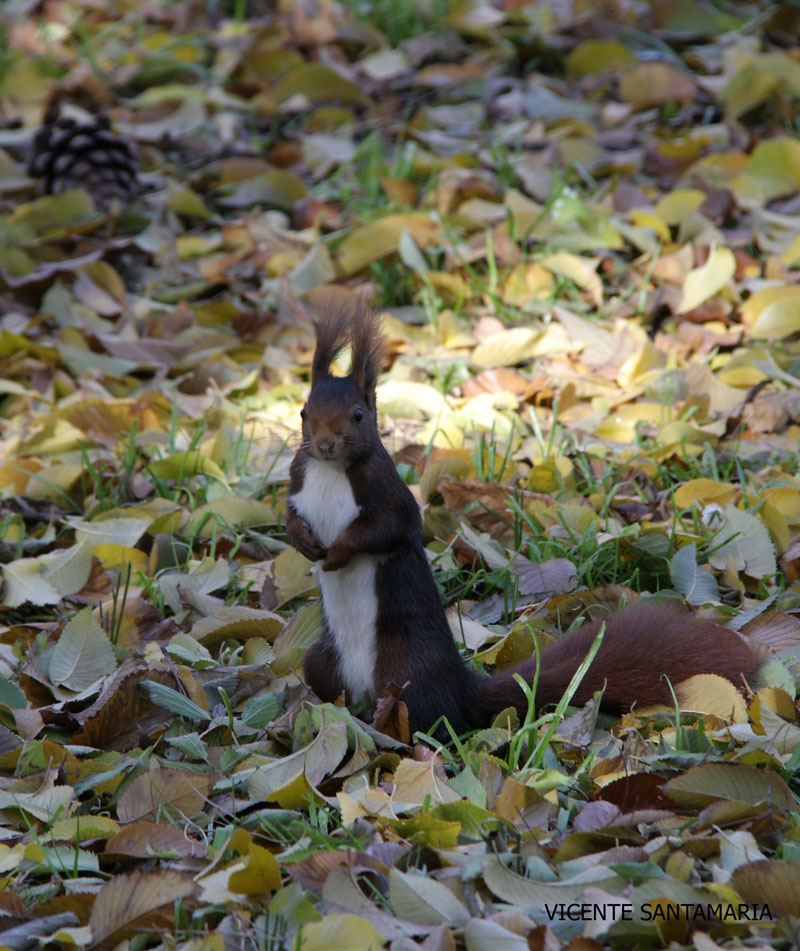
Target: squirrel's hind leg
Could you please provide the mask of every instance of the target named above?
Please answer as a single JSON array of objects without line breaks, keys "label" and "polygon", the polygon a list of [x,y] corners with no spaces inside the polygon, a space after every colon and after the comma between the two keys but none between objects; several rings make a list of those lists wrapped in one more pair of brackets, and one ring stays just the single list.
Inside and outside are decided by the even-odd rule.
[{"label": "squirrel's hind leg", "polygon": [[333,636],[327,628],[313,645],[307,650],[304,660],[304,674],[306,682],[320,699],[324,702],[334,702],[346,689],[344,681],[340,668],[338,651]]}]

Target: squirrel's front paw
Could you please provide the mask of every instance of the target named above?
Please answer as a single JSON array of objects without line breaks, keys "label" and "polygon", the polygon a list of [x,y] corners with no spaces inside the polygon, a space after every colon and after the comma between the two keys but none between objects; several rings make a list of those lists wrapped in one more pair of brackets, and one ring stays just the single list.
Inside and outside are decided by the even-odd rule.
[{"label": "squirrel's front paw", "polygon": [[334,542],[328,551],[322,567],[323,571],[334,571],[342,568],[350,561],[354,553],[350,547],[341,543]]},{"label": "squirrel's front paw", "polygon": [[287,522],[287,531],[291,544],[303,555],[311,561],[320,561],[327,557],[328,551],[321,543],[312,530],[307,521],[295,513]]}]

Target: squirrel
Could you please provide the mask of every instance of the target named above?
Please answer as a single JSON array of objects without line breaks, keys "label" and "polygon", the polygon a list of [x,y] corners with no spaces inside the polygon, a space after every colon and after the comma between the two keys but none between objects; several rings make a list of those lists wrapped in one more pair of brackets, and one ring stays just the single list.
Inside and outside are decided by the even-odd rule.
[{"label": "squirrel", "polygon": [[[532,684],[536,673],[536,658],[489,677],[471,670],[458,652],[425,552],[419,507],[379,438],[375,386],[387,352],[377,316],[364,304],[349,310],[330,311],[319,320],[312,366],[310,395],[301,412],[303,440],[291,464],[286,527],[292,546],[318,565],[324,631],[307,652],[304,663],[305,681],[322,701],[334,702],[344,692],[349,703],[361,699],[372,708],[390,683],[403,688],[401,698],[407,706],[410,732],[428,729],[443,715],[456,732],[489,725],[496,713],[513,706],[524,718],[528,703],[513,674]],[[604,640],[572,700],[581,705],[602,689],[601,709],[620,715],[637,704],[671,703],[671,686],[697,673],[716,673],[738,684],[754,675],[761,661],[738,634],[709,620],[695,618],[673,603],[642,601],[601,621],[594,620],[542,652],[535,699],[538,707],[557,703],[605,622]],[[332,376],[331,364],[348,343],[353,353],[348,376]]]}]

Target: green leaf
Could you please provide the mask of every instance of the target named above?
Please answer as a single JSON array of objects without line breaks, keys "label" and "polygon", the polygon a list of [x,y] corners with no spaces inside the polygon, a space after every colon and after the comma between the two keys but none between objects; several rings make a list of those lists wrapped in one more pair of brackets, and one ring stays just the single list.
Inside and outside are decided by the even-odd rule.
[{"label": "green leaf", "polygon": [[295,175],[282,169],[271,169],[239,183],[227,194],[219,200],[219,204],[231,208],[249,208],[256,204],[261,204],[287,210],[306,195],[306,190],[301,180]]},{"label": "green leaf", "polygon": [[761,579],[774,574],[778,570],[775,549],[767,528],[759,518],[732,505],[725,507],[725,519],[718,531],[715,539],[726,542],[709,556],[709,562],[715,569],[724,570],[727,566],[731,557],[737,569],[754,578]]},{"label": "green leaf", "polygon": [[366,97],[355,84],[330,67],[317,63],[304,62],[291,70],[279,81],[273,92],[274,100],[280,104],[295,96],[301,96],[314,103],[334,100],[345,103],[363,104],[367,102]]},{"label": "green leaf", "polygon": [[692,768],[664,784],[663,789],[682,808],[699,809],[719,800],[751,804],[769,803],[771,808],[780,812],[792,812],[796,810],[796,801],[785,781],[773,771],[743,764],[723,763],[712,763]]},{"label": "green leaf", "polygon": [[252,697],[245,703],[241,713],[241,719],[246,725],[255,729],[261,729],[274,719],[279,713],[282,707],[281,695],[271,692],[256,697]]},{"label": "green leaf", "polygon": [[49,676],[53,683],[78,692],[86,690],[104,676],[113,672],[117,666],[116,656],[106,633],[92,615],[91,608],[87,607],[72,618],[64,628],[50,656]]},{"label": "green leaf", "polygon": [[174,748],[177,749],[190,760],[196,760],[202,762],[208,762],[208,749],[197,733],[192,733],[180,736],[167,738],[167,743]]},{"label": "green leaf", "polygon": [[212,720],[209,712],[184,695],[169,687],[154,681],[143,681],[141,685],[152,701],[158,705],[172,712],[190,719],[206,722]]},{"label": "green leaf", "polygon": [[27,706],[27,700],[25,695],[19,687],[5,678],[0,678],[0,704],[3,704],[11,709],[25,709]]},{"label": "green leaf", "polygon": [[420,924],[431,925],[445,924],[454,925],[463,925],[471,918],[467,909],[446,885],[421,874],[404,873],[393,867],[390,872],[390,899],[394,910],[398,917]]},{"label": "green leaf", "polygon": [[710,573],[699,568],[697,564],[697,557],[696,544],[692,543],[680,549],[670,561],[670,575],[675,589],[684,596],[688,603],[694,605],[700,605],[710,602],[719,600],[719,589],[715,578]]},{"label": "green leaf", "polygon": [[40,234],[46,232],[66,227],[81,225],[95,217],[97,213],[93,201],[88,192],[82,189],[75,189],[56,195],[50,195],[39,198],[33,202],[22,204],[17,207],[11,219],[14,224],[23,224]]}]

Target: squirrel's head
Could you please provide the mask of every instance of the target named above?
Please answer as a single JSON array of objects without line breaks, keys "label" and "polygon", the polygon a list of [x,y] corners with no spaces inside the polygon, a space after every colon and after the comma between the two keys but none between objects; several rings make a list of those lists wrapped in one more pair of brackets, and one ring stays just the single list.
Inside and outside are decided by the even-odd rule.
[{"label": "squirrel's head", "polygon": [[[385,358],[385,337],[381,334],[379,320],[366,306],[361,305],[348,312],[334,311],[327,313],[320,321],[317,328],[317,344],[312,364],[311,393],[301,413],[303,421],[303,438],[312,456],[346,468],[370,454],[379,440],[375,394],[377,379]],[[333,376],[329,370],[338,353],[348,344],[352,347],[352,363],[350,373],[344,377]]]}]

